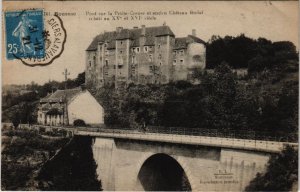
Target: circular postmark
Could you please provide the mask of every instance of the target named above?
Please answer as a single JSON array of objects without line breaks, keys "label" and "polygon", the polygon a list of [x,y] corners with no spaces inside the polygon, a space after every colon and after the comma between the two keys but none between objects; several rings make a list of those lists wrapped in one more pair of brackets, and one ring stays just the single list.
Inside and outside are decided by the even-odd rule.
[{"label": "circular postmark", "polygon": [[48,16],[45,18],[44,25],[44,29],[42,33],[44,48],[44,54],[42,57],[38,57],[30,54],[26,54],[21,57],[15,55],[15,58],[19,59],[22,63],[28,66],[34,67],[35,66],[45,66],[50,64],[63,53],[67,35],[65,28],[64,28],[62,19],[56,14],[52,15],[54,16]]}]

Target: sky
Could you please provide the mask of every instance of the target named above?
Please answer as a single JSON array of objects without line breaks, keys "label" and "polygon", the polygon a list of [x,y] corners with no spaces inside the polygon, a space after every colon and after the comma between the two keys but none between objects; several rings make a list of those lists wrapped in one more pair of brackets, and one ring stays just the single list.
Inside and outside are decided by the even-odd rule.
[{"label": "sky", "polygon": [[[73,2],[69,1],[55,1],[33,2],[27,1],[21,4],[15,2],[3,2],[3,7],[4,11],[11,10],[20,10],[28,8],[43,8],[45,12],[63,12],[76,13],[76,16],[61,16],[67,35],[65,49],[59,58],[55,59],[53,63],[47,66],[39,67],[30,67],[23,65],[19,60],[7,61],[5,52],[6,50],[4,29],[2,29],[2,84],[27,84],[33,81],[39,84],[42,84],[50,80],[63,81],[64,77],[62,73],[66,67],[70,72],[70,78],[76,78],[78,74],[84,71],[85,67],[85,51],[88,46],[96,35],[106,31],[114,31],[116,27],[131,28],[135,26],[141,27],[141,25],[152,26],[159,26],[165,23],[169,26],[174,33],[176,37],[183,37],[192,33],[192,29],[196,29],[197,36],[207,42],[213,34],[223,37],[227,35],[236,36],[242,33],[251,38],[263,37],[275,41],[290,41],[294,43],[299,51],[298,38],[298,1],[251,1],[247,2],[227,1],[214,1],[210,2],[202,1],[198,2],[194,1],[187,1],[183,2],[179,1],[145,2],[136,1],[132,2],[104,1],[77,1]],[[167,15],[156,16],[156,20],[127,20],[115,21],[117,20],[104,21],[94,20],[90,21],[87,12],[107,13],[108,11],[114,13],[115,11],[124,12],[167,12]],[[188,12],[192,11],[201,13],[203,14],[172,15],[168,12]]]}]

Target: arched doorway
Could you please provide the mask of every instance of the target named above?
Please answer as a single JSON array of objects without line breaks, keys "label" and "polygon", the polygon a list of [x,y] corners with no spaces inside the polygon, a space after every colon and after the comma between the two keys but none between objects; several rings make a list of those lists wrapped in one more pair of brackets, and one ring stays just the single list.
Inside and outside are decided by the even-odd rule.
[{"label": "arched doorway", "polygon": [[145,191],[191,191],[191,186],[189,181],[183,169],[179,163],[173,158],[168,155],[159,153],[161,154],[156,154],[148,158],[143,164],[138,174],[138,178],[141,184]]}]

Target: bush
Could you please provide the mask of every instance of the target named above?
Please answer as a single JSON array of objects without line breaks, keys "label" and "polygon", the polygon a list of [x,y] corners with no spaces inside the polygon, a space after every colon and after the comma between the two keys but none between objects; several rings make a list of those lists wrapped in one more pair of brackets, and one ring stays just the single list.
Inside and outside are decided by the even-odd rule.
[{"label": "bush", "polygon": [[280,154],[276,156],[272,156],[269,161],[266,173],[262,174],[258,173],[256,177],[250,182],[249,186],[246,187],[245,191],[290,191],[294,183],[298,181],[298,151],[291,147],[292,146],[287,146]]},{"label": "bush", "polygon": [[75,120],[73,124],[74,124],[74,126],[82,127],[86,127],[87,126],[84,120],[78,119],[76,120]]}]

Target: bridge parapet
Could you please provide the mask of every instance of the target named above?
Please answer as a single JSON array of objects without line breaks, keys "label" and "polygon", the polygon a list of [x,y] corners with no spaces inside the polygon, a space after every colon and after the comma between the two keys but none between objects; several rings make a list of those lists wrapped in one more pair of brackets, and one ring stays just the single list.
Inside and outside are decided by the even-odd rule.
[{"label": "bridge parapet", "polygon": [[[70,131],[74,135],[78,135],[98,137],[120,138],[127,139],[150,141],[194,145],[210,146],[226,148],[242,149],[247,150],[267,152],[274,153],[279,153],[287,144],[298,148],[298,143],[292,142],[274,141],[269,137],[265,140],[261,137],[253,139],[236,138],[237,132],[233,132],[231,135],[227,134],[224,138],[224,134],[213,131],[209,132],[208,128],[207,130],[198,131],[195,129],[165,128],[158,129],[158,127],[151,128],[147,130],[141,131],[130,129],[115,129],[117,128],[110,129],[103,127],[99,127],[97,128],[93,127],[53,126],[37,125],[33,125],[32,128],[44,128],[48,130],[61,130]],[[22,124],[21,126],[26,126],[26,124]]]},{"label": "bridge parapet", "polygon": [[286,145],[290,145],[298,147],[297,143],[278,142],[272,141],[255,140],[243,139],[225,138],[217,137],[196,136],[188,135],[177,135],[154,133],[131,132],[125,131],[119,132],[93,132],[81,130],[77,130],[73,133],[76,135],[90,136],[97,137],[103,137],[125,139],[140,140],[156,142],[162,142],[182,144],[191,145],[197,145],[218,147],[225,148],[244,149],[242,150],[259,151],[273,153],[279,153]]}]

